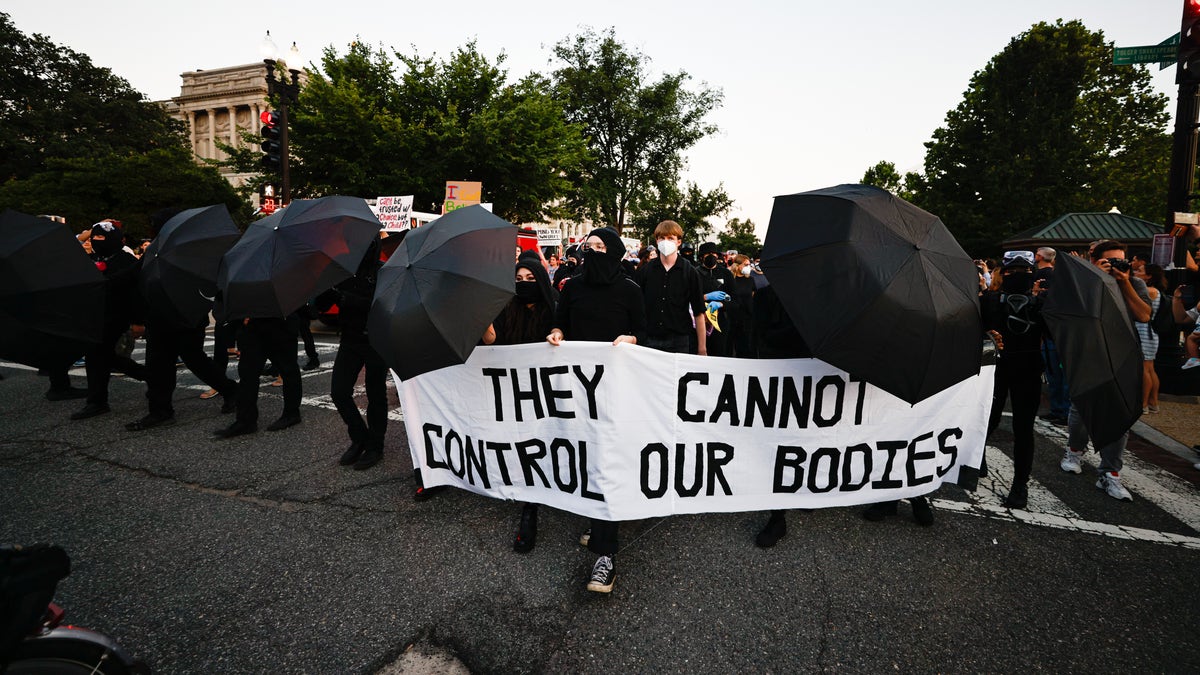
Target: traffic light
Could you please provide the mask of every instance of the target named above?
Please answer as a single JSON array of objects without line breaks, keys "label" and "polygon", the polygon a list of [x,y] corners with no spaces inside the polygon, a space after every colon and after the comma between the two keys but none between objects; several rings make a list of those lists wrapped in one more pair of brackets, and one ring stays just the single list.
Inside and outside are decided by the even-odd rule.
[{"label": "traffic light", "polygon": [[1179,62],[1177,70],[1177,84],[1200,84],[1200,0],[1184,0],[1179,49]]},{"label": "traffic light", "polygon": [[277,111],[265,111],[259,116],[262,123],[261,134],[264,140],[260,146],[264,154],[261,160],[264,168],[269,171],[277,171],[282,167],[281,152],[282,147],[280,137],[282,132],[281,117]]}]

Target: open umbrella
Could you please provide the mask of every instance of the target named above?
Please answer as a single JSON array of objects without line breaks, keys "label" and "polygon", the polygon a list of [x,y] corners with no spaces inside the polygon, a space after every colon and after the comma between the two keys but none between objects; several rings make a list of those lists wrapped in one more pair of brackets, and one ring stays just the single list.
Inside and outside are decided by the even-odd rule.
[{"label": "open umbrella", "polygon": [[217,288],[216,279],[222,257],[241,235],[224,204],[184,210],[167,221],[143,255],[140,281],[142,292],[153,312],[182,326],[192,326],[207,322]]},{"label": "open umbrella", "polygon": [[0,327],[0,357],[39,368],[63,365],[83,353],[88,344],[99,343],[104,309],[103,277],[68,228],[60,223],[7,209],[0,216]]},{"label": "open umbrella", "polygon": [[511,299],[515,291],[513,251],[516,245],[517,228],[477,205],[461,208],[407,234],[390,259],[381,267],[376,292],[368,319],[368,335],[372,346],[401,378],[408,379],[439,368],[465,362],[489,324]]},{"label": "open umbrella", "polygon": [[294,200],[285,209],[253,223],[238,242],[224,254],[217,278],[217,285],[223,295],[223,301],[218,304],[221,319],[286,317],[317,295],[353,275],[371,242],[378,236],[381,225],[362,198],[343,196],[329,196],[311,200]]},{"label": "open umbrella", "polygon": [[1094,265],[1073,256],[1059,256],[1055,266],[1054,281],[1046,295],[1042,313],[1061,356],[1071,398],[1082,417],[1095,446],[1100,447],[1114,441],[1131,428],[1141,415],[1142,391],[1142,352],[1126,306],[1115,280]]},{"label": "open umbrella", "polygon": [[775,198],[760,264],[789,315],[815,356],[908,402],[914,404],[980,372],[981,337],[977,276],[974,264],[937,217],[881,189],[864,185],[839,186]]}]

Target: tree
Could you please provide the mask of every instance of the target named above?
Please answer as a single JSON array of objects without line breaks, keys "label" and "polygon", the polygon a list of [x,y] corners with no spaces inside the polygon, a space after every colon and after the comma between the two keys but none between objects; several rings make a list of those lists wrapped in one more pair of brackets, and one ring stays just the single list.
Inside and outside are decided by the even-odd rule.
[{"label": "tree", "polygon": [[901,175],[896,168],[894,162],[881,161],[865,171],[860,183],[882,188],[907,201],[914,201],[914,187],[920,184],[921,177],[915,172],[911,172]]},{"label": "tree", "polygon": [[690,77],[686,72],[667,74],[652,83],[647,72],[648,57],[619,43],[612,28],[600,34],[588,31],[560,42],[553,49],[562,66],[552,74],[556,93],[566,112],[567,119],[582,126],[591,154],[581,171],[571,176],[577,187],[566,203],[577,218],[613,226],[620,231],[627,223],[631,205],[653,201],[674,189],[684,163],[682,153],[703,138],[715,132],[717,128],[704,120],[721,103],[721,91],[704,87],[692,92],[684,87]]},{"label": "tree", "polygon": [[135,155],[50,160],[44,170],[28,178],[9,181],[0,186],[0,205],[28,213],[62,215],[75,231],[109,216],[123,222],[127,236],[134,238],[150,237],[149,216],[162,208],[189,208],[224,203],[238,222],[244,223],[249,221],[249,208],[224,178],[213,168],[196,164],[184,148],[163,148]]},{"label": "tree", "polygon": [[184,124],[171,118],[162,106],[149,102],[125,80],[92,63],[89,57],[54,43],[41,34],[26,35],[17,29],[8,14],[0,13],[0,181],[28,178],[45,169],[50,160],[134,155],[165,148],[187,148]]},{"label": "tree", "polygon": [[673,220],[681,225],[684,233],[683,241],[698,244],[709,239],[713,229],[710,218],[725,215],[733,205],[733,201],[724,190],[723,184],[707,192],[702,190],[694,183],[689,182],[682,189],[674,184],[660,190],[653,188],[643,195],[635,210],[636,216],[625,234],[646,242],[652,242],[654,228],[664,220]]},{"label": "tree", "polygon": [[756,258],[761,254],[762,244],[756,234],[756,227],[752,220],[748,219],[744,221],[734,217],[726,225],[726,231],[718,235],[718,246],[723,250],[735,250],[752,258]]},{"label": "tree", "polygon": [[297,194],[343,193],[365,196],[414,194],[417,209],[439,209],[447,179],[482,181],[486,201],[492,201],[495,213],[514,222],[541,221],[557,213],[554,206],[573,188],[567,176],[577,173],[587,151],[579,127],[568,123],[545,78],[534,73],[510,85],[501,54],[493,63],[480,54],[472,41],[445,60],[395,53],[399,66],[385,51],[354,42],[344,57],[331,48],[325,49],[321,73],[313,73],[291,112],[290,140],[296,159],[294,174]]},{"label": "tree", "polygon": [[925,174],[916,196],[918,204],[941,217],[967,251],[992,252],[999,241],[1023,229],[1047,223],[1069,211],[1106,211],[1116,203],[1124,213],[1158,221],[1166,188],[1169,139],[1165,132],[1167,98],[1153,93],[1147,69],[1113,65],[1113,45],[1078,21],[1059,22],[1039,23],[1017,37],[973,77],[961,103],[947,114],[945,123],[926,144]]}]

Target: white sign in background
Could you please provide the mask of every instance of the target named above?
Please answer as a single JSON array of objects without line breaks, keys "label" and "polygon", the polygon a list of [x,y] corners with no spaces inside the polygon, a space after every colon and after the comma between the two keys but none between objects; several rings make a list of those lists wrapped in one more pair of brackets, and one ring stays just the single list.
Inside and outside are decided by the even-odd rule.
[{"label": "white sign in background", "polygon": [[993,368],[913,406],[816,359],[748,360],[670,354],[635,346],[577,342],[555,347],[545,344],[477,348],[466,363],[398,382],[414,464],[421,469],[425,486],[451,485],[498,498],[541,503],[586,516],[618,521],[673,514],[845,506],[922,495],[957,479],[959,467],[980,465],[992,390]]},{"label": "white sign in background", "polygon": [[410,229],[411,224],[410,220],[414,198],[411,194],[407,196],[382,196],[377,198],[376,205],[374,209],[384,229],[390,231],[401,231]]}]

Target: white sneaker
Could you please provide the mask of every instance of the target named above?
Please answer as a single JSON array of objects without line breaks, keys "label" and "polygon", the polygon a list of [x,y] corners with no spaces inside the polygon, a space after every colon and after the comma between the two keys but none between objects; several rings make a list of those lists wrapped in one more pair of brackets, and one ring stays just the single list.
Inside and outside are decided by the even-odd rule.
[{"label": "white sneaker", "polygon": [[1200,358],[1195,357],[1190,357],[1180,368],[1184,370],[1194,368],[1200,366]]},{"label": "white sneaker", "polygon": [[1083,453],[1077,453],[1067,448],[1060,463],[1060,467],[1063,471],[1078,474],[1082,473],[1081,458]]},{"label": "white sneaker", "polygon": [[1097,488],[1105,490],[1110,497],[1124,501],[1133,501],[1130,493],[1123,486],[1118,475],[1110,472],[1106,472],[1101,475],[1096,484]]}]

